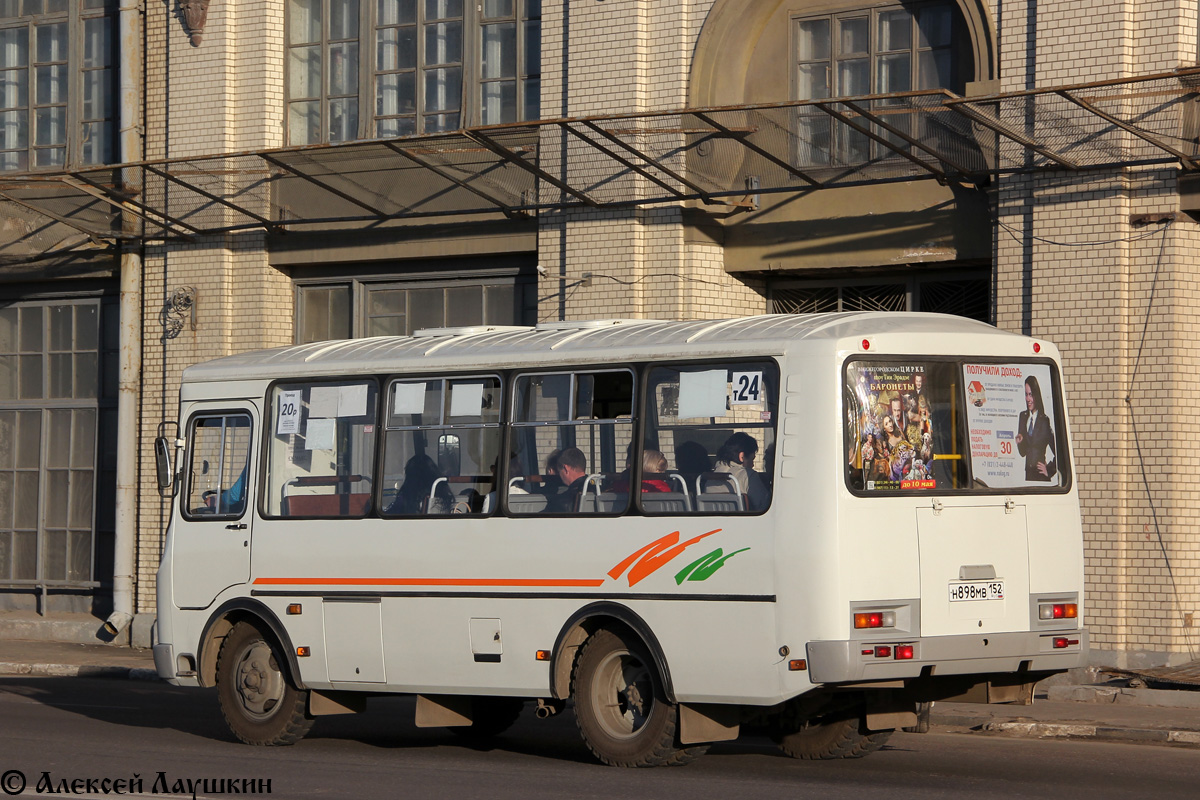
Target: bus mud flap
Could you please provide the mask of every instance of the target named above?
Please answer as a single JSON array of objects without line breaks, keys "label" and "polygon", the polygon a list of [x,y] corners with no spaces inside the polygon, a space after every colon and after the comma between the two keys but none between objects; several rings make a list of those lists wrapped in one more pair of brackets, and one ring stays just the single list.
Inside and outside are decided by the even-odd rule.
[{"label": "bus mud flap", "polygon": [[468,726],[472,725],[471,700],[470,696],[446,695],[418,695],[415,714],[415,726],[420,727],[447,727]]},{"label": "bus mud flap", "polygon": [[919,721],[914,702],[902,693],[888,690],[867,693],[866,700],[865,726],[869,730],[877,731],[916,726]]},{"label": "bus mud flap", "polygon": [[680,743],[686,745],[700,743],[733,740],[739,736],[741,716],[739,707],[714,704],[679,704],[680,735]]},{"label": "bus mud flap", "polygon": [[326,692],[311,690],[309,697],[309,713],[314,716],[332,715],[354,713],[362,713],[366,707],[366,694],[358,692],[344,692],[332,691]]}]

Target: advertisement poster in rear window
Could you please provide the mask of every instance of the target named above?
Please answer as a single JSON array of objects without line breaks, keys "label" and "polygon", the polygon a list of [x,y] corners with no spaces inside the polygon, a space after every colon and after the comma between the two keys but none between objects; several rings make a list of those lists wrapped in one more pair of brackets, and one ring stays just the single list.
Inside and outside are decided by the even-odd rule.
[{"label": "advertisement poster in rear window", "polygon": [[1051,367],[1045,364],[1012,363],[1006,364],[967,364],[963,366],[972,471],[976,484],[991,488],[1054,487],[1062,485],[1057,456],[1059,426],[1055,416],[1054,389]]},{"label": "advertisement poster in rear window", "polygon": [[849,394],[847,425],[849,464],[852,485],[869,491],[936,489],[937,481],[931,469],[934,458],[934,409],[927,381],[930,372],[925,364],[875,364],[867,362],[852,362],[847,368]]}]

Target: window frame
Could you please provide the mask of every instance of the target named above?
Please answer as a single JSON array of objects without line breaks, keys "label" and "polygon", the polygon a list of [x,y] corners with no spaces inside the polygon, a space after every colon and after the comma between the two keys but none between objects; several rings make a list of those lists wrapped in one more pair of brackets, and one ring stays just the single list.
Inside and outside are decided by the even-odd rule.
[{"label": "window frame", "polygon": [[[186,479],[183,491],[179,491],[180,503],[180,511],[182,518],[190,522],[222,521],[241,520],[249,511],[251,506],[250,495],[250,487],[245,487],[241,510],[235,514],[231,513],[193,514],[189,502],[195,478],[193,467],[195,452],[195,434],[198,422],[203,419],[226,419],[236,417],[244,417],[248,422],[249,433],[247,440],[246,467],[248,484],[251,478],[250,467],[253,461],[253,444],[255,440],[254,425],[254,416],[250,409],[233,407],[226,409],[205,408],[196,410],[189,418],[187,425],[187,449],[184,460]],[[224,456],[225,442],[222,442],[222,456]],[[218,493],[224,489],[217,489]]]},{"label": "window frame", "polygon": [[[605,364],[600,365],[583,365],[565,368],[554,365],[540,369],[536,365],[511,371],[506,377],[509,384],[509,398],[501,424],[505,431],[501,453],[511,453],[519,431],[552,428],[611,425],[615,431],[618,423],[623,423],[618,418],[592,419],[576,419],[578,394],[578,375],[627,373],[632,378],[631,409],[629,421],[631,444],[637,449],[637,437],[641,429],[640,417],[637,404],[641,395],[641,371],[636,364],[629,366]],[[516,404],[518,400],[517,382],[524,376],[570,375],[571,379],[570,403],[566,420],[530,421],[518,422]],[[508,462],[501,471],[504,476],[498,509],[503,516],[520,519],[535,518],[614,518],[629,514],[633,507],[632,495],[623,510],[615,512],[556,512],[542,511],[527,513],[514,513],[509,509],[508,474]],[[543,455],[535,451],[539,464]],[[590,471],[586,474],[603,474]],[[619,453],[614,452],[614,457],[619,458]]]},{"label": "window frame", "polygon": [[[642,406],[638,444],[639,453],[646,449],[646,433],[651,422],[649,411],[653,399],[650,395],[652,371],[657,368],[670,368],[681,365],[691,367],[721,367],[730,368],[740,364],[770,364],[774,371],[774,399],[772,421],[761,425],[729,425],[735,428],[748,428],[755,427],[769,430],[772,435],[772,445],[778,445],[781,437],[779,423],[782,393],[781,380],[783,375],[778,356],[771,354],[762,354],[721,358],[691,359],[648,362],[643,366],[643,395],[640,399]],[[642,507],[643,492],[637,492],[636,508],[639,515],[651,518],[676,517],[754,517],[764,515],[770,511],[776,499],[776,486],[775,463],[767,470],[765,447],[759,453],[764,469],[758,472],[767,482],[769,493],[768,503],[761,509],[733,513],[722,511],[648,512]],[[631,485],[640,486],[642,478],[642,460],[636,459]],[[655,403],[655,429],[656,435],[665,428],[657,423],[657,403]],[[668,426],[667,430],[700,426]],[[771,406],[771,397],[764,403]]]},{"label": "window frame", "polygon": [[[497,430],[497,464],[494,490],[498,499],[505,469],[502,464],[506,434],[506,395],[509,389],[508,376],[501,372],[477,372],[457,373],[439,372],[423,374],[390,374],[380,382],[383,387],[379,418],[383,421],[379,427],[381,440],[377,444],[378,462],[374,473],[381,477],[375,490],[375,516],[384,519],[415,519],[437,516],[454,516],[474,518],[484,518],[498,515],[500,510],[498,501],[490,510],[478,513],[452,514],[388,514],[383,500],[384,482],[388,475],[386,470],[388,435],[393,432],[432,430],[484,430],[493,428]],[[456,425],[449,423],[446,413],[447,387],[457,381],[470,381],[474,379],[497,379],[499,396],[496,422],[465,423]],[[434,381],[442,383],[439,424],[405,425],[391,426],[389,421],[392,411],[386,406],[390,400],[392,387],[398,383],[428,383]]]},{"label": "window frame", "polygon": [[[0,19],[0,30],[26,30],[27,51],[24,66],[5,69],[25,71],[26,105],[3,109],[2,114],[22,112],[26,115],[26,143],[24,147],[5,147],[3,153],[24,154],[25,166],[11,169],[0,168],[0,174],[34,173],[118,163],[120,146],[117,135],[117,107],[119,91],[120,45],[117,29],[117,2],[106,0],[98,7],[86,7],[84,0],[69,0],[66,10],[22,15]],[[85,118],[84,101],[85,75],[102,70],[108,70],[107,89],[107,118]],[[107,18],[108,63],[104,67],[84,66],[87,21]],[[61,64],[65,69],[66,96],[64,102],[38,103],[37,68]],[[66,23],[66,58],[40,62],[37,53],[37,27]],[[38,109],[63,108],[65,137],[61,143],[38,144]],[[108,152],[97,160],[84,160],[85,144],[84,127],[88,125],[103,125],[107,127]],[[63,149],[62,163],[37,164],[37,153]]]},{"label": "window frame", "polygon": [[[789,17],[788,47],[790,97],[794,100],[824,100],[832,98],[878,94],[880,57],[905,53],[910,54],[909,89],[892,91],[918,91],[921,84],[921,54],[941,50],[950,54],[950,77],[947,88],[961,94],[969,72],[962,65],[955,43],[968,41],[961,12],[952,0],[925,0],[911,3],[890,0],[851,6],[844,4],[793,12]],[[798,141],[794,148],[798,165],[832,167],[842,164],[864,163],[899,156],[886,146],[822,113],[812,118],[829,128],[829,152],[824,160],[817,161],[798,157],[801,149]],[[905,50],[882,50],[879,46],[880,15],[900,9],[910,14],[910,46]],[[945,7],[950,15],[950,42],[943,47],[922,46],[918,18],[922,9]],[[829,53],[826,59],[800,60],[800,27],[803,22],[827,20],[829,28]],[[867,51],[844,56],[840,51],[839,21],[863,17],[867,19]],[[866,92],[840,92],[839,64],[853,58],[865,58],[868,68],[868,88]],[[827,94],[823,97],[800,97],[802,66],[827,63]],[[892,142],[897,149],[910,150],[909,145],[873,123],[867,123],[873,133]],[[898,102],[877,101],[870,110],[877,113]],[[865,155],[855,151],[864,148]],[[903,129],[904,121],[896,121]]]},{"label": "window frame", "polygon": [[[374,276],[293,278],[294,320],[293,343],[299,344],[307,343],[303,336],[307,322],[302,295],[306,290],[344,288],[348,293],[349,338],[364,338],[370,335],[368,312],[371,292],[379,290],[450,289],[481,287],[484,292],[483,320],[470,324],[477,325],[501,324],[533,326],[536,316],[536,276],[519,267],[485,274],[477,274],[467,269],[444,277],[431,274],[385,274]],[[488,323],[487,290],[496,287],[511,288],[518,319],[512,322]]]},{"label": "window frame", "polygon": [[[321,40],[292,44],[292,0],[284,6],[284,83],[283,102],[285,142],[290,146],[325,144],[446,132],[483,124],[483,86],[499,81],[515,80],[514,121],[528,120],[526,112],[535,107],[540,117],[540,60],[535,73],[526,62],[530,51],[525,35],[536,27],[538,38],[537,54],[541,54],[542,0],[513,0],[513,15],[501,17],[485,17],[485,0],[463,0],[460,16],[427,18],[427,0],[416,0],[413,22],[381,23],[377,0],[358,0],[358,35],[356,40],[358,47],[357,94],[351,95],[357,99],[357,129],[349,139],[334,139],[331,135],[329,59],[331,0],[316,0],[321,6]],[[484,27],[510,21],[516,26],[515,75],[484,79],[483,74]],[[320,95],[292,98],[292,51],[297,47],[321,47]],[[415,65],[379,68],[379,31],[413,27]],[[428,109],[425,88],[429,75],[441,69],[460,69],[458,109]],[[446,22],[461,24],[459,59],[436,63],[426,62],[428,27]],[[381,110],[380,75],[412,75],[413,105],[411,112],[397,110],[386,114]],[[291,111],[293,104],[318,101],[320,117],[317,138],[296,142],[292,134]],[[381,133],[388,120],[402,121],[412,119],[411,131],[398,121],[395,132]],[[457,124],[427,124],[440,117],[457,115]],[[537,83],[539,102],[532,108],[529,102],[529,89]]]},{"label": "window frame", "polygon": [[[863,498],[891,497],[972,496],[1067,494],[1073,490],[1074,478],[1061,372],[1056,362],[1044,357],[1002,356],[940,355],[890,354],[854,354],[843,360],[838,373],[839,397],[839,434],[842,440],[841,453],[842,485],[853,496]],[[1063,478],[1059,486],[975,487],[974,467],[970,453],[969,432],[966,441],[963,456],[966,466],[965,488],[901,489],[856,489],[851,484],[850,456],[845,427],[847,423],[846,390],[850,387],[846,379],[848,366],[854,361],[906,364],[948,363],[954,367],[961,378],[964,363],[987,364],[1032,364],[1049,367],[1053,381],[1051,391],[1057,427],[1055,455],[1059,473]],[[965,380],[960,380],[956,398],[958,406],[955,422],[964,433],[969,431],[966,407],[967,399]]]},{"label": "window frame", "polygon": [[[376,483],[381,465],[380,457],[381,435],[380,417],[382,405],[380,401],[380,378],[376,375],[349,374],[345,375],[324,375],[310,378],[288,377],[270,381],[263,397],[263,416],[257,492],[257,507],[260,518],[268,520],[353,520],[378,518],[379,514],[376,505]],[[366,477],[372,486],[367,494],[372,500],[363,514],[325,515],[274,514],[267,511],[268,493],[268,480],[271,476],[271,463],[272,447],[276,424],[274,397],[276,390],[282,386],[303,386],[308,387],[361,383],[375,387],[375,404],[373,422],[362,423],[366,426],[373,426],[374,450],[369,461],[373,473]],[[280,491],[280,510],[285,495]]]}]

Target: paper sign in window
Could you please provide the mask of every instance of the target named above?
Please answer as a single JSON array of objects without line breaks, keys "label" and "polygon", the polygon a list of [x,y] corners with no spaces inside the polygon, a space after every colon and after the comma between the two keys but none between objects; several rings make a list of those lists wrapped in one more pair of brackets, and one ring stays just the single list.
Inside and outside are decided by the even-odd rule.
[{"label": "paper sign in window", "polygon": [[313,386],[310,391],[309,408],[309,418],[328,418],[337,416],[339,403],[340,387],[334,386]]},{"label": "paper sign in window", "polygon": [[418,383],[401,383],[393,384],[393,413],[397,415],[418,415],[423,414],[424,410],[426,390],[426,382]]},{"label": "paper sign in window", "polygon": [[305,437],[305,450],[333,450],[337,420],[333,418],[323,418],[317,419],[309,418]]},{"label": "paper sign in window", "polygon": [[678,406],[678,418],[722,417],[726,414],[728,391],[727,374],[725,370],[712,370],[701,372],[680,372],[680,382]]},{"label": "paper sign in window", "polygon": [[353,417],[364,416],[367,412],[367,400],[368,388],[367,384],[353,384],[338,387],[338,398],[337,417]]},{"label": "paper sign in window", "polygon": [[451,387],[450,417],[477,417],[481,415],[482,411],[484,384],[480,383],[456,383]]},{"label": "paper sign in window", "polygon": [[298,432],[301,414],[301,400],[302,392],[298,390],[280,392],[278,399],[278,412],[276,434],[281,435],[294,434]]}]

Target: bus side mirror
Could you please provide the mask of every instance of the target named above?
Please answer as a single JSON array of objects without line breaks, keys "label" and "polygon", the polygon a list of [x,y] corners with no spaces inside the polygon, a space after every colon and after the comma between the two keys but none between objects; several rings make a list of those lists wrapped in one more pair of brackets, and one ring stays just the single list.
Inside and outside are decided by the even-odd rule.
[{"label": "bus side mirror", "polygon": [[174,450],[171,440],[166,437],[157,437],[154,441],[156,471],[158,486],[163,490],[173,488],[175,480],[174,469]]}]

